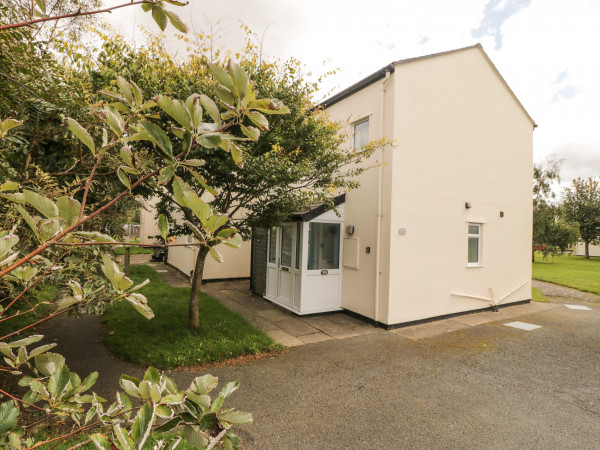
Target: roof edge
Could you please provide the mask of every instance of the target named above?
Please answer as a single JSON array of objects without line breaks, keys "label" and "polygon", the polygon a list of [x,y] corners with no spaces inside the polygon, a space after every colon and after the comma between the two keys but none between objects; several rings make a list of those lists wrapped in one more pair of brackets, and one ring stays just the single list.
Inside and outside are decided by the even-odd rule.
[{"label": "roof edge", "polygon": [[[291,216],[291,221],[298,222],[307,222],[317,217],[331,209],[327,204],[320,204],[320,205],[307,211],[300,213],[296,213]],[[345,193],[344,193],[331,199],[333,202],[333,207],[335,208],[341,204],[345,203]]]}]

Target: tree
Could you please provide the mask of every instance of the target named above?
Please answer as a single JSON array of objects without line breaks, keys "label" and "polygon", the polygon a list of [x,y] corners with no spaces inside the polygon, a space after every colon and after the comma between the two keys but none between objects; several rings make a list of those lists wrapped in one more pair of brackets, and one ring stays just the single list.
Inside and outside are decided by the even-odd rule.
[{"label": "tree", "polygon": [[571,185],[563,189],[563,205],[567,219],[578,223],[580,238],[585,244],[585,257],[589,259],[589,244],[598,244],[600,235],[600,180],[591,177],[586,180],[579,178],[572,181]]},{"label": "tree", "polygon": [[[262,103],[256,113],[248,115],[254,126],[242,127],[235,140],[226,144],[233,157],[215,150],[217,144],[199,148],[189,155],[200,162],[193,169],[181,167],[174,174],[178,182],[169,187],[157,187],[153,193],[161,198],[159,210],[171,217],[171,223],[179,214],[184,217],[184,226],[176,228],[176,234],[191,234],[202,242],[203,238],[202,224],[190,208],[178,199],[177,185],[188,186],[200,196],[211,198],[211,205],[223,220],[233,220],[242,237],[248,238],[253,227],[269,227],[279,225],[294,213],[317,201],[331,202],[331,196],[342,190],[357,188],[355,177],[365,169],[364,161],[383,141],[372,143],[360,150],[343,148],[344,137],[342,124],[331,122],[326,115],[311,99],[319,85],[304,81],[301,64],[295,60],[266,62],[250,43],[244,54],[239,56],[239,65],[249,73],[259,96],[279,99],[272,104]],[[101,81],[103,73],[118,73],[124,69],[122,61],[127,60],[127,70],[140,82],[140,88],[150,95],[154,95],[159,86],[176,96],[184,96],[200,86],[217,96],[219,106],[225,109],[224,117],[229,117],[229,109],[255,102],[236,86],[235,81],[223,68],[229,55],[222,56],[217,52],[208,52],[210,45],[202,42],[202,36],[196,36],[196,44],[190,44],[187,57],[177,60],[164,51],[164,40],[152,36],[150,49],[131,48],[120,39],[107,43],[104,48],[99,69],[90,76]],[[219,262],[221,257],[216,249],[202,244],[195,263],[190,300],[189,326],[194,329],[199,327],[198,304],[206,256],[210,255]],[[262,113],[276,110],[282,102],[288,114],[276,115],[266,124]],[[205,76],[209,67],[218,74],[216,83]],[[182,126],[176,118],[167,116],[162,120],[174,122],[174,126]],[[226,229],[224,224],[217,229]]]},{"label": "tree", "polygon": [[532,251],[532,262],[534,262],[534,255],[536,250],[542,252],[545,258],[549,255],[555,255],[564,251],[575,242],[579,234],[577,223],[568,221],[561,206],[554,203],[556,195],[553,188],[560,182],[560,167],[563,162],[555,157],[551,156],[534,166],[533,191],[533,228]]},{"label": "tree", "polygon": [[[283,106],[270,99],[257,97],[248,77],[240,67],[231,62],[226,72],[213,67],[216,77],[228,76],[242,97],[222,115],[214,101],[204,94],[192,94],[184,101],[162,96],[147,101],[134,82],[117,76],[115,90],[102,93],[110,100],[101,103],[95,111],[98,126],[88,129],[71,117],[65,124],[90,156],[91,166],[83,178],[83,189],[70,190],[52,182],[52,176],[42,174],[49,182],[46,190],[9,180],[0,183],[0,202],[4,208],[9,203],[17,218],[11,228],[0,230],[0,290],[8,295],[0,299],[0,320],[4,323],[35,312],[36,304],[24,310],[26,296],[39,285],[63,271],[67,257],[78,248],[116,245],[114,239],[97,231],[85,231],[80,228],[129,196],[142,184],[170,186],[175,198],[193,213],[202,225],[200,245],[205,247],[222,242],[235,247],[241,240],[236,229],[224,227],[226,220],[190,188],[173,176],[178,169],[196,167],[199,162],[189,157],[198,147],[227,148],[239,166],[244,157],[231,143],[241,139],[227,132],[234,127],[248,127],[247,118],[260,110],[268,114],[282,110]],[[0,404],[0,444],[5,448],[35,448],[48,443],[56,444],[68,437],[103,427],[109,431],[90,434],[85,442],[92,442],[97,448],[142,449],[151,430],[167,431],[182,424],[185,437],[195,446],[212,448],[220,441],[227,448],[237,448],[237,439],[230,429],[232,425],[252,421],[249,414],[222,408],[223,401],[239,387],[236,382],[226,384],[214,400],[208,395],[217,385],[217,379],[209,375],[197,377],[186,391],[179,390],[169,378],[152,368],[147,369],[143,381],[123,375],[120,381],[123,392],[117,393],[117,401],[105,408],[103,399],[94,394],[85,394],[95,383],[97,372],[83,379],[68,369],[62,356],[49,351],[55,344],[29,348],[43,337],[36,335],[14,340],[18,334],[59,315],[109,301],[126,300],[149,320],[153,315],[145,299],[117,264],[105,253],[99,267],[105,278],[95,277],[83,285],[73,278],[62,283],[64,294],[51,304],[49,315],[0,337],[0,352],[4,356],[0,371],[21,377],[19,385],[29,390],[23,397],[0,388],[0,394],[11,399]],[[19,425],[20,409],[32,407],[49,416],[70,418],[74,425],[72,433],[35,443],[31,437],[23,438],[23,429]],[[90,210],[88,200],[94,191],[96,173],[103,160],[113,161],[118,179],[125,186],[101,206]],[[153,119],[157,108],[179,122],[178,140],[171,139]],[[0,123],[0,139],[10,136],[23,122],[12,118],[1,118]],[[152,9],[161,28],[166,24],[161,2],[142,2],[146,10]],[[159,226],[164,240],[168,237],[168,222],[161,216]],[[144,140],[148,145],[137,150],[128,144]],[[164,448],[168,443],[160,441],[155,448]],[[178,444],[177,439],[167,445],[172,449]],[[258,130],[252,136],[241,140],[259,138]],[[139,400],[140,406],[133,406],[132,397]],[[263,115],[263,127],[269,127]],[[209,111],[205,121],[203,109]]]}]

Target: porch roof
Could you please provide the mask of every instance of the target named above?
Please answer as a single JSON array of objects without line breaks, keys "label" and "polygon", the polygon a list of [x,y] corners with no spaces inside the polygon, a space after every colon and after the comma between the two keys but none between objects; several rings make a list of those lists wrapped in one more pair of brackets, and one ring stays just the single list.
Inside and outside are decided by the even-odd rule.
[{"label": "porch roof", "polygon": [[[292,221],[301,222],[299,221],[305,222],[309,221],[328,211],[330,209],[328,203],[324,202],[316,202],[310,205],[306,210],[294,213],[291,218]],[[345,193],[338,196],[331,198],[334,207],[338,206],[345,202]]]}]

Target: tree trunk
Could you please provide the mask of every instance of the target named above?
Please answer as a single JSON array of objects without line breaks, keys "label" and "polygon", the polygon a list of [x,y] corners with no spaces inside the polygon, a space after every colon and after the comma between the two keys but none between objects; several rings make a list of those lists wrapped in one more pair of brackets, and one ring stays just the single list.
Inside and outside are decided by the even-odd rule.
[{"label": "tree trunk", "polygon": [[585,241],[585,258],[589,259],[590,258],[589,253],[589,242],[587,241]]},{"label": "tree trunk", "polygon": [[124,260],[124,272],[126,276],[130,276],[130,257],[131,253],[130,248],[128,245],[125,249]]},{"label": "tree trunk", "polygon": [[205,246],[201,246],[197,255],[194,271],[192,277],[192,282],[189,306],[189,328],[196,330],[199,328],[199,296],[200,296],[206,257],[209,252],[209,248]]}]

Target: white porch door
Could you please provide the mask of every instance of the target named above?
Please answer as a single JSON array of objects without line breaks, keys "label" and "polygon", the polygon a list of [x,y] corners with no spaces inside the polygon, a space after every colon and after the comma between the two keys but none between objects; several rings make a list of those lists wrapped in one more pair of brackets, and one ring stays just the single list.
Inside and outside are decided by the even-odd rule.
[{"label": "white porch door", "polygon": [[277,301],[288,306],[293,306],[294,300],[296,259],[297,227],[297,223],[284,223],[280,229],[279,278],[278,294]]}]

